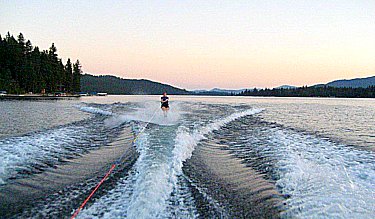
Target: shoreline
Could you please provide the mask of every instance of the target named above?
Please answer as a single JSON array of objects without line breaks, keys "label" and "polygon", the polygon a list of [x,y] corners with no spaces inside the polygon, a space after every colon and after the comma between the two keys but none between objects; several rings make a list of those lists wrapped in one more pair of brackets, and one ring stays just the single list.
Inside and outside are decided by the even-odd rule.
[{"label": "shoreline", "polygon": [[38,95],[2,95],[1,97],[0,95],[0,100],[8,99],[9,100],[25,100],[42,99],[46,99],[50,100],[57,99],[69,99],[78,98],[82,97],[80,95],[76,95],[60,96],[56,96]]},{"label": "shoreline", "polygon": [[[40,95],[18,95],[12,94],[10,95],[0,95],[0,100],[46,100],[69,99],[78,99],[82,97],[96,97],[101,96],[99,97],[112,96],[161,96],[158,94],[109,94],[104,96],[96,95],[83,96],[81,95],[54,96]],[[234,97],[241,98],[245,97],[256,98],[308,98],[315,99],[313,98],[326,99],[374,99],[374,97],[337,97],[333,96],[329,97],[319,96],[267,96],[240,95],[215,95],[195,94],[169,94],[172,96],[183,96],[206,97],[216,97],[220,98],[225,97]]]}]

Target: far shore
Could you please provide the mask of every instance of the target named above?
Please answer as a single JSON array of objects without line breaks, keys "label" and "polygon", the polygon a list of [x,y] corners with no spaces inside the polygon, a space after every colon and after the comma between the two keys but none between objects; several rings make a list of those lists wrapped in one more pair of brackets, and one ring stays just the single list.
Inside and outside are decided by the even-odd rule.
[{"label": "far shore", "polygon": [[46,94],[2,94],[4,95],[0,95],[0,100],[3,99],[57,99],[74,98],[79,98],[80,96],[81,95],[70,94],[64,95]]}]

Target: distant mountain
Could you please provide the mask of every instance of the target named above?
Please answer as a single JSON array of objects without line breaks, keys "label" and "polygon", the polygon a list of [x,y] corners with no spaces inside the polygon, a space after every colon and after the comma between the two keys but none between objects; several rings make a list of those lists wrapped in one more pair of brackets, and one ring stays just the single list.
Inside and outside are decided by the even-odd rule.
[{"label": "distant mountain", "polygon": [[[88,74],[81,75],[81,91],[86,92],[105,92],[109,94],[137,94],[141,95],[146,94],[160,94],[166,91],[168,94],[189,95],[209,95],[224,96],[234,94],[238,94],[246,90],[252,90],[251,88],[247,89],[241,89],[235,90],[215,88],[210,90],[201,90],[189,91],[169,85],[142,79],[139,80],[135,79],[124,79],[117,77],[108,75],[96,76]],[[350,79],[351,80],[337,80],[324,84],[318,84],[311,87],[318,87],[327,86],[340,88],[341,87],[364,88],[371,86],[375,86],[375,76],[371,76],[373,77]],[[289,85],[282,85],[273,89],[294,89],[298,87]]]},{"label": "distant mountain", "polygon": [[194,90],[193,92],[197,94],[208,94],[213,95],[217,94],[222,95],[234,94],[238,94],[246,90],[247,89],[236,89],[238,90],[232,89],[234,90],[226,89],[214,88],[210,90]]},{"label": "distant mountain", "polygon": [[375,86],[375,76],[370,76],[372,77],[362,78],[358,78],[346,80],[337,80],[330,82],[326,84],[320,84],[314,86],[324,86],[339,87],[343,87],[362,88],[366,88],[370,86]]},{"label": "distant mountain", "polygon": [[208,90],[191,90],[191,92],[196,93],[208,92]]},{"label": "distant mountain", "polygon": [[206,96],[230,96],[231,94],[232,93],[222,92],[218,92],[207,90],[201,90],[203,91],[195,92],[194,90],[193,95]]},{"label": "distant mountain", "polygon": [[247,90],[245,89],[239,89],[235,90],[225,89],[216,88],[209,90],[212,92],[222,92],[231,94],[231,93],[235,94],[242,93],[240,92]]},{"label": "distant mountain", "polygon": [[192,93],[184,89],[177,88],[169,85],[142,79],[139,80],[135,79],[124,79],[117,77],[108,75],[96,76],[88,74],[81,75],[81,92],[104,92],[110,94],[125,94],[134,95],[161,94],[166,91],[169,94],[176,94],[181,95],[190,94]]},{"label": "distant mountain", "polygon": [[293,89],[298,88],[296,86],[288,85],[283,85],[281,86],[276,87],[273,89]]}]

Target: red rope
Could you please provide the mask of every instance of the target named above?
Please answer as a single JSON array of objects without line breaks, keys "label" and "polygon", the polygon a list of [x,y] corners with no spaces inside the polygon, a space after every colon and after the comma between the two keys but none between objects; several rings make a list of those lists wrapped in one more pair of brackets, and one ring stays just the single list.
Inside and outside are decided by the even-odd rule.
[{"label": "red rope", "polygon": [[[84,201],[81,205],[74,213],[71,218],[72,219],[74,219],[84,207],[94,194],[99,188],[103,182],[107,179],[113,170],[116,166],[116,164],[113,164],[110,169],[103,178],[96,186],[94,189],[90,194]],[[137,140],[141,133],[143,132],[154,117],[155,116],[157,111],[155,109],[155,111],[151,118],[136,136],[133,141],[132,143],[134,144]],[[116,163],[118,163],[122,160],[123,154],[118,160]]]},{"label": "red rope", "polygon": [[86,204],[91,198],[94,194],[99,188],[103,182],[107,179],[116,166],[116,164],[113,164],[110,169],[103,178],[96,186],[92,192],[90,194],[84,201],[81,205],[75,212],[72,216],[71,219],[74,219],[84,207]]}]

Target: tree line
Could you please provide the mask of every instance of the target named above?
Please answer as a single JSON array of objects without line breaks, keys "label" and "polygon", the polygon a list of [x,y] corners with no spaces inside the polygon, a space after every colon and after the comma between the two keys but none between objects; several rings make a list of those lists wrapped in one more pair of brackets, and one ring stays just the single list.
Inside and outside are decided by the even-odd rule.
[{"label": "tree line", "polygon": [[41,51],[37,46],[34,47],[30,41],[25,39],[21,32],[16,38],[8,32],[4,38],[0,35],[0,89],[8,92],[17,94],[30,92],[37,93],[67,92],[71,93],[80,92],[80,87],[81,65],[78,59],[74,64],[69,58],[65,65],[57,53],[57,49],[53,42],[49,49]]},{"label": "tree line", "polygon": [[141,80],[135,79],[124,79],[117,77],[108,75],[96,76],[87,74],[83,74],[81,78],[81,88],[83,92],[93,93],[98,92],[105,92],[109,94],[141,95],[155,94],[159,95],[166,91],[169,94],[173,94],[184,95],[191,94],[189,91],[171,86],[169,85],[151,81],[142,79]]},{"label": "tree line", "polygon": [[238,94],[238,96],[264,96],[287,97],[332,97],[353,98],[375,98],[375,86],[370,86],[366,88],[337,87],[325,86],[312,86],[310,87],[304,86],[299,88],[287,89],[254,89],[246,90]]}]

